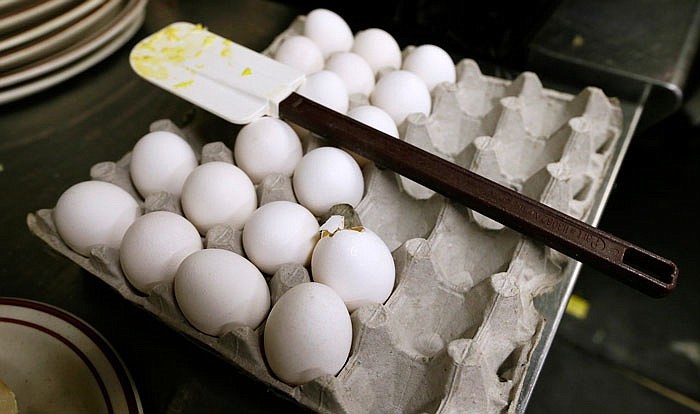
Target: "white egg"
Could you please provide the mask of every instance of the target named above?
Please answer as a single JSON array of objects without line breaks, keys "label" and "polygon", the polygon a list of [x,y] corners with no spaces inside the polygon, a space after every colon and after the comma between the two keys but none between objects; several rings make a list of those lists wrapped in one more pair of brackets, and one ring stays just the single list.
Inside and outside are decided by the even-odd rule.
[{"label": "white egg", "polygon": [[121,188],[113,184],[100,181],[85,181],[74,185],[64,191],[58,200],[52,214],[59,236],[70,248],[84,256],[88,256],[92,247],[98,245],[103,245],[113,248],[119,248],[124,234],[133,221],[141,215],[141,210],[137,202],[131,195]]},{"label": "white egg", "polygon": [[219,336],[236,326],[245,326],[255,329],[265,318],[270,308],[270,292],[264,277],[252,263],[243,257],[231,251],[220,249],[204,249],[191,254],[180,264],[174,279],[174,290],[178,306],[191,324],[200,331],[213,336]]},{"label": "white egg", "polygon": [[[399,138],[399,133],[397,127],[392,118],[382,109],[371,105],[360,105],[348,111],[347,116],[394,137]],[[353,152],[349,152],[351,155],[362,168],[370,161],[368,159]]]},{"label": "white egg", "polygon": [[448,53],[438,46],[427,44],[418,47],[411,51],[405,58],[403,64],[402,69],[415,73],[425,82],[431,92],[437,84],[444,82],[454,83],[456,79],[456,71],[454,63]]},{"label": "white egg", "polygon": [[297,90],[297,93],[338,112],[344,114],[348,111],[349,101],[348,92],[344,82],[338,74],[326,70],[322,70],[308,76],[302,84]]},{"label": "white egg", "polygon": [[125,233],[120,250],[120,263],[126,277],[135,288],[144,293],[149,293],[155,285],[159,283],[172,281],[181,262],[192,253],[202,249],[202,241],[195,227],[183,217],[174,213],[163,211],[157,211],[143,215],[132,224]]},{"label": "white egg", "polygon": [[307,208],[314,214],[318,216],[325,214],[333,206],[337,204],[348,204],[354,207],[360,202],[364,192],[364,184],[362,172],[358,164],[346,151],[333,147],[321,147],[308,152],[297,165],[293,177],[293,184],[294,192],[299,203]]},{"label": "white egg", "polygon": [[352,108],[347,114],[349,117],[361,122],[398,139],[399,135],[397,127],[390,115],[385,111],[378,107],[370,105],[363,105]]},{"label": "white egg", "polygon": [[173,133],[165,131],[156,131],[144,135],[135,145],[131,154],[130,173],[134,186],[144,198],[151,194],[164,191],[176,196],[180,196],[183,184],[188,175],[198,164],[194,151],[184,139]]},{"label": "white egg", "polygon": [[397,125],[401,125],[409,114],[414,113],[422,113],[429,116],[431,109],[431,97],[426,85],[421,78],[411,72],[401,70],[397,70],[383,75],[378,81],[370,97],[371,104],[380,108],[387,112],[392,118]]},{"label": "white egg", "polygon": [[342,51],[348,51],[352,47],[353,41],[353,34],[350,28],[343,18],[337,14],[327,9],[315,9],[306,16],[303,34],[314,41],[318,46],[325,58],[335,52]]},{"label": "white egg", "polygon": [[184,214],[195,226],[199,232],[203,235],[212,227],[218,224],[225,224],[239,230],[257,207],[257,198],[254,186],[249,177],[239,168],[227,162],[216,161],[203,164],[196,168],[187,178],[183,187],[181,202]]},{"label": "white egg", "polygon": [[237,135],[234,146],[234,155],[236,164],[249,176],[253,183],[257,184],[266,176],[272,174],[283,174],[290,177],[303,154],[301,141],[289,124],[277,118],[263,117],[243,127]]},{"label": "white egg", "polygon": [[395,39],[387,32],[381,29],[375,28],[371,28],[358,32],[355,36],[353,46],[351,51],[359,55],[365,59],[375,74],[381,70],[388,68],[393,69],[400,69],[402,59],[401,50]]},{"label": "white egg", "polygon": [[339,75],[344,82],[349,95],[358,93],[369,96],[375,84],[375,77],[373,72],[369,65],[363,58],[356,54],[351,52],[337,52],[330,56],[326,61],[324,69],[331,71]]},{"label": "white egg", "polygon": [[346,363],[352,343],[352,326],[349,314],[341,298],[329,287],[319,283],[307,282],[298,285],[290,289],[275,303],[266,321],[263,340],[266,359],[272,370],[281,380],[291,385],[299,385],[324,375],[336,375]]},{"label": "white egg", "polygon": [[322,69],[324,64],[324,58],[322,53],[316,43],[307,37],[299,35],[294,35],[285,39],[279,46],[274,55],[275,60],[295,68],[308,75]]},{"label": "white egg", "polygon": [[374,303],[384,303],[390,295],[393,289],[395,278],[395,266],[390,250],[378,235],[367,229],[341,229],[329,236],[322,237],[318,242],[314,250],[312,258],[311,269],[313,280],[324,284],[332,288],[342,298],[350,313],[365,304]]},{"label": "white egg", "polygon": [[307,209],[300,205],[289,201],[274,201],[266,204],[257,209],[246,223],[242,233],[242,244],[247,257],[262,271],[268,274],[274,274],[282,264],[293,263],[306,266],[310,263],[312,251],[319,237],[319,226],[317,220]]}]

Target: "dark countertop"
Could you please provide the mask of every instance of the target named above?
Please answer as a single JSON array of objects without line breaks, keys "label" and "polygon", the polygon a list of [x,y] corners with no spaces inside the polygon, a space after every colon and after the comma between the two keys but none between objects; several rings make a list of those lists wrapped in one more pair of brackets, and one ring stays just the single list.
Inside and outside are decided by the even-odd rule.
[{"label": "dark countertop", "polygon": [[[127,60],[129,48],[141,38],[170,22],[181,20],[204,22],[210,29],[260,51],[302,11],[275,3],[244,1],[227,3],[223,13],[215,1],[181,2],[150,1],[145,25],[125,47],[84,73],[46,91],[0,107],[0,227],[4,233],[0,243],[0,296],[20,297],[49,303],[76,315],[95,327],[117,350],[132,375],[146,413],[291,412],[304,410],[285,400],[192,343],[120,297],[105,284],[53,250],[29,232],[25,221],[27,213],[53,206],[62,192],[74,183],[88,179],[90,166],[102,161],[115,161],[131,149],[153,120],[168,118],[180,123],[193,114],[189,104],[145,83],[132,73]],[[529,412],[691,412],[669,389],[695,402],[700,401],[700,302],[693,296],[700,291],[697,232],[700,228],[697,184],[700,180],[700,141],[697,129],[680,113],[635,136],[599,227],[674,260],[681,268],[679,288],[664,300],[651,300],[585,267],[574,292],[588,301],[591,309],[586,319],[564,318],[531,401]],[[228,141],[235,135],[235,128],[218,119],[204,116],[210,140]],[[692,353],[683,354],[674,343],[691,343],[698,354],[694,363]],[[646,378],[662,388],[650,386]]]}]

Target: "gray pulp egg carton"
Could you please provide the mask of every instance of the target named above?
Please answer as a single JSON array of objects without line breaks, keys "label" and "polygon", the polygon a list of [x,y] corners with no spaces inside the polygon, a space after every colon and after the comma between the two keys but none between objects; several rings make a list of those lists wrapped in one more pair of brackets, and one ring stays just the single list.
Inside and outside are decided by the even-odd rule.
[{"label": "gray pulp egg carton", "polygon": [[[143,295],[128,284],[120,268],[118,251],[98,245],[87,258],[74,252],[58,237],[49,208],[28,215],[28,227],[50,246],[108,284],[129,301],[146,310],[177,331],[285,395],[314,410],[331,413],[389,412],[394,413],[453,412],[486,413],[516,412],[533,353],[547,323],[533,302],[560,284],[572,260],[392,172],[369,164],[364,167],[365,195],[357,207],[343,213],[379,234],[393,252],[397,271],[395,289],[386,303],[363,306],[352,314],[353,338],[351,354],[344,368],[335,376],[324,376],[294,388],[278,380],[268,368],[260,345],[263,328],[238,327],[218,338],[201,333],[189,325],[178,308],[169,283],[158,284],[151,294]],[[622,127],[621,107],[597,88],[588,88],[575,96],[544,88],[535,74],[524,73],[512,82],[483,75],[474,61],[464,60],[457,64],[458,83],[440,85],[433,93],[433,114],[412,114],[399,130],[402,139],[583,220],[591,213],[594,198],[611,166]],[[178,200],[163,193],[142,201],[129,180],[129,153],[119,161],[96,164],[91,170],[91,178],[116,183],[140,200],[145,211],[166,210],[180,213]],[[273,304],[288,288],[311,279],[307,270],[300,266],[285,265],[269,280]],[[270,175],[257,187],[260,204],[281,199],[294,201],[290,178]],[[241,253],[240,232],[222,225],[207,232],[204,246],[222,248]],[[201,147],[201,161],[233,161],[230,150],[218,141]],[[155,121],[150,130],[169,130],[197,142],[192,129],[181,130],[170,121]],[[303,28],[303,16],[273,42],[268,53],[286,36]],[[312,133],[305,137],[307,148],[323,144]],[[353,105],[366,102],[366,97],[352,96]]]}]

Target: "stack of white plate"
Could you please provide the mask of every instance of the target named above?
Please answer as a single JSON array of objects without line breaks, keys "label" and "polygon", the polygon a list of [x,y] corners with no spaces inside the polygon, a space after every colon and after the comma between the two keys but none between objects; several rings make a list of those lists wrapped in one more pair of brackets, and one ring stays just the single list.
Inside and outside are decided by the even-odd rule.
[{"label": "stack of white plate", "polygon": [[143,22],[147,0],[45,0],[41,1],[5,0],[0,3],[0,104],[21,98],[30,94],[43,90],[83,71],[107,57],[132,37]]}]

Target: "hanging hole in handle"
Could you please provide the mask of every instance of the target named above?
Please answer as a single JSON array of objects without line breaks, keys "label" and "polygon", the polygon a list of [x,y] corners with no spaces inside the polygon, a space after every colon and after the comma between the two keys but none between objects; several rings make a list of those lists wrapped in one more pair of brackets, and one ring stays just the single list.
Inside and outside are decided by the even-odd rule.
[{"label": "hanging hole in handle", "polygon": [[668,285],[674,283],[674,266],[670,263],[659,259],[647,253],[645,253],[634,248],[627,248],[624,253],[623,258],[623,263],[652,277]]}]

